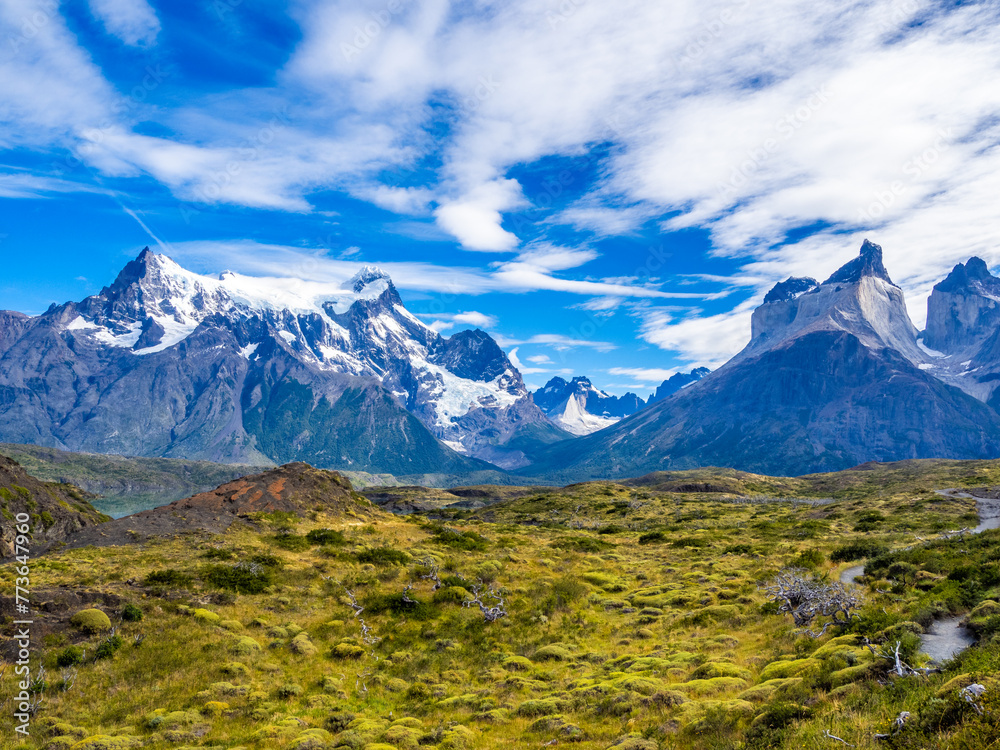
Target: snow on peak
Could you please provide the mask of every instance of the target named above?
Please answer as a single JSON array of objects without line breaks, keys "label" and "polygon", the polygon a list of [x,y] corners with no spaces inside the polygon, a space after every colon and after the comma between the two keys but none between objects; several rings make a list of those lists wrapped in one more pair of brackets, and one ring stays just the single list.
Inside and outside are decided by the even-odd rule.
[{"label": "snow on peak", "polygon": [[[202,321],[214,315],[260,314],[278,316],[282,314],[328,316],[345,314],[358,300],[377,300],[392,284],[389,275],[377,267],[365,266],[346,283],[316,281],[286,277],[265,277],[247,276],[228,270],[216,275],[203,275],[187,270],[167,256],[154,253],[146,249],[119,277],[110,293],[119,293],[125,288],[136,285],[143,291],[124,320],[116,320],[117,328],[127,327],[131,335],[131,324],[151,318],[167,332],[162,344],[172,346],[190,335]],[[136,353],[144,354],[162,350],[163,345]],[[77,328],[91,323],[84,320]],[[330,325],[339,328],[331,318]]]},{"label": "snow on peak", "polygon": [[391,279],[388,273],[376,266],[366,265],[359,270],[352,278],[343,285],[343,288],[351,291],[357,294],[374,291],[373,287],[379,289],[379,294],[385,291],[391,283]]}]

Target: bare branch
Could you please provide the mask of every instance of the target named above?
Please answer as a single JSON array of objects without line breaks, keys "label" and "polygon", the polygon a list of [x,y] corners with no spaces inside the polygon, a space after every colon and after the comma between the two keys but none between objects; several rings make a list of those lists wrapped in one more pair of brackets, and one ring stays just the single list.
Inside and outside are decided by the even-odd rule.
[{"label": "bare branch", "polygon": [[843,744],[848,747],[856,747],[843,739],[834,735],[833,736],[828,728],[823,735],[825,738],[837,741]]},{"label": "bare branch", "polygon": [[[474,585],[472,591],[473,598],[462,603],[465,608],[474,605],[478,606],[486,622],[490,623],[494,622],[507,615],[505,602],[499,590],[492,586],[482,594],[484,584],[480,578],[478,584]],[[484,596],[492,599],[496,603],[491,606],[484,603],[483,598]]]},{"label": "bare branch", "polygon": [[[770,601],[777,603],[780,613],[791,615],[796,625],[803,628],[802,632],[814,638],[819,638],[831,627],[848,625],[851,620],[860,616],[854,611],[863,604],[863,598],[856,589],[839,582],[830,583],[814,579],[799,569],[790,569],[783,572],[770,581],[760,586],[768,595]],[[817,616],[831,618],[818,633],[808,629]]]}]

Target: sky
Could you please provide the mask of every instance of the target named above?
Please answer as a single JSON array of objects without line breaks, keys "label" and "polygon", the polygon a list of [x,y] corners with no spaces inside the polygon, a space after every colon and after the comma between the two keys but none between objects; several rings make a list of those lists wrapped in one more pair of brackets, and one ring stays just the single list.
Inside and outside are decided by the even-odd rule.
[{"label": "sky", "polygon": [[912,318],[922,327],[929,290],[956,264],[976,255],[1000,267],[1000,3],[831,0],[614,0],[412,0],[253,2],[246,0],[0,0],[0,308],[32,313],[96,293],[146,244],[194,271],[347,279],[364,263],[389,270],[408,308],[445,335],[478,326],[495,336],[535,388],[555,376],[585,375],[610,392],[647,394],[668,375],[698,366],[717,367],[747,344],[751,314],[771,286],[792,275],[824,279],[856,254],[865,237],[883,246],[889,272],[907,294]]}]

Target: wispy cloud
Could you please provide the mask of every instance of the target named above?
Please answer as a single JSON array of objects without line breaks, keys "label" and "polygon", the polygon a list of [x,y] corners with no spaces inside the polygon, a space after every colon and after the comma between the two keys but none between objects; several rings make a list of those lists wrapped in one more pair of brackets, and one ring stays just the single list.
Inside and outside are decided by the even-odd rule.
[{"label": "wispy cloud", "polygon": [[146,0],[89,0],[91,11],[103,24],[108,32],[129,46],[141,46],[153,44],[160,30],[160,22],[154,10]]},{"label": "wispy cloud", "polygon": [[552,369],[533,367],[524,365],[518,356],[519,348],[515,347],[508,352],[508,356],[511,362],[518,371],[523,375],[530,375],[552,373]]},{"label": "wispy cloud", "polygon": [[525,339],[510,338],[501,334],[497,334],[493,336],[502,347],[508,347],[528,345],[541,345],[548,346],[558,351],[564,351],[577,348],[593,349],[599,352],[609,352],[614,350],[618,347],[610,342],[578,339],[559,334],[537,334]]},{"label": "wispy cloud", "polygon": [[[887,266],[907,293],[918,325],[929,289],[951,266],[975,253],[1000,265],[1000,225],[994,220],[1000,185],[1000,7],[995,3],[935,3],[930,0],[816,2],[776,0],[762,13],[745,0],[621,0],[615,3],[567,3],[557,11],[529,0],[486,1],[468,6],[445,0],[373,6],[363,0],[305,1],[291,7],[303,38],[267,84],[222,95],[193,92],[158,105],[121,99],[149,73],[110,82],[53,3],[5,0],[0,3],[0,33],[8,50],[0,60],[0,148],[24,149],[88,167],[101,179],[156,181],[185,203],[310,213],[319,196],[333,190],[399,215],[396,225],[423,239],[450,237],[465,250],[496,255],[497,265],[472,268],[410,263],[390,270],[406,288],[467,293],[549,291],[586,296],[585,310],[606,314],[626,299],[707,299],[651,285],[589,278],[580,271],[595,260],[595,249],[526,242],[504,219],[513,211],[536,211],[535,232],[583,231],[595,240],[626,235],[659,220],[665,232],[690,229],[710,237],[714,254],[731,264],[729,309],[709,315],[648,308],[639,321],[641,339],[699,364],[714,364],[739,350],[749,336],[748,312],[772,283],[790,275],[823,276],[848,259],[866,233],[885,247]],[[553,156],[585,160],[586,184],[574,185],[574,198],[552,211],[511,175]],[[160,36],[161,21],[147,0],[89,0],[92,13],[125,45],[152,45]],[[348,269],[288,248],[242,245],[256,256],[237,258],[236,243],[213,243],[200,249],[273,274],[282,262],[318,264],[332,276]],[[51,174],[0,178],[0,196],[43,196],[70,189]],[[155,135],[139,122],[160,123]]]},{"label": "wispy cloud", "polygon": [[668,379],[677,373],[677,369],[635,368],[611,368],[607,372],[612,375],[631,377],[635,380],[644,383],[649,383],[658,384]]},{"label": "wispy cloud", "polygon": [[475,311],[465,311],[457,313],[437,313],[420,315],[423,319],[431,320],[430,327],[440,333],[458,327],[469,327],[487,330],[494,328],[498,325],[498,320],[493,316]]}]

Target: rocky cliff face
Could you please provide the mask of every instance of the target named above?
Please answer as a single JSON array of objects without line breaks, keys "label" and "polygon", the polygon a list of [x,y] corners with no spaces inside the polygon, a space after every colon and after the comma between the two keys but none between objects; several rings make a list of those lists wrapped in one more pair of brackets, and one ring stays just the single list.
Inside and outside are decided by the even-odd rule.
[{"label": "rocky cliff face", "polygon": [[973,257],[965,264],[959,264],[944,281],[935,286],[928,301],[927,327],[923,340],[928,356],[927,369],[941,379],[996,407],[1000,407],[997,389],[1000,384],[1000,279],[990,273],[985,261]]},{"label": "rocky cliff face", "polygon": [[866,241],[859,256],[821,285],[804,279],[784,282],[754,314],[753,339],[741,354],[699,382],[597,434],[548,450],[530,472],[562,480],[633,476],[656,471],[714,465],[772,474],[801,474],[846,468],[868,461],[890,461],[911,458],[995,458],[1000,455],[1000,417],[992,408],[942,379],[932,363],[936,356],[920,347],[900,289],[893,284],[883,265],[881,248]]},{"label": "rocky cliff face", "polygon": [[841,269],[822,284],[814,284],[811,279],[792,279],[777,286],[753,314],[751,343],[740,356],[756,354],[799,336],[816,331],[849,331],[871,347],[891,347],[915,363],[923,362],[926,357],[917,344],[918,331],[910,319],[902,290],[892,282],[883,264],[881,247],[866,240],[859,256]]},{"label": "rocky cliff face", "polygon": [[376,268],[365,268],[342,287],[292,279],[258,279],[226,272],[217,278],[197,275],[147,250],[126,266],[114,283],[90,299],[53,308],[35,319],[8,313],[0,330],[0,440],[106,453],[191,458],[264,465],[302,459],[323,466],[401,474],[464,473],[489,469],[477,456],[508,467],[522,466],[533,448],[563,437],[535,406],[515,367],[485,333],[470,331],[445,340],[406,311],[390,278]]},{"label": "rocky cliff face", "polygon": [[58,543],[65,541],[80,530],[102,524],[111,520],[95,509],[90,503],[91,496],[70,485],[41,482],[28,475],[18,463],[0,454],[0,507],[4,520],[0,527],[0,560],[15,556],[17,531],[15,520],[20,513],[28,514],[32,528],[30,554],[34,556]]},{"label": "rocky cliff face", "polygon": [[928,301],[928,318],[924,342],[929,348],[948,354],[954,354],[974,346],[979,346],[1000,327],[1000,279],[990,273],[985,262],[978,258],[972,258],[965,265],[959,264],[946,279],[935,287]]}]

